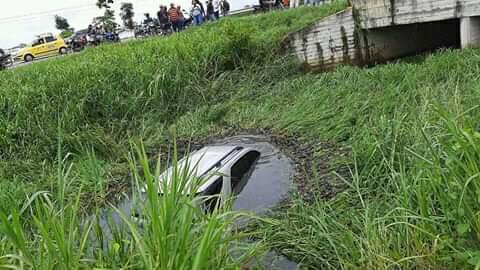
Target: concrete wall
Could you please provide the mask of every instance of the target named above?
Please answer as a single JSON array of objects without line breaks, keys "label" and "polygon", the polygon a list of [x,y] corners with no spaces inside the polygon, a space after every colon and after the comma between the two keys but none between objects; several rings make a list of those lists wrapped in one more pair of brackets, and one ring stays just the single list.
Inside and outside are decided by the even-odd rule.
[{"label": "concrete wall", "polygon": [[464,0],[460,2],[462,3],[461,10],[461,16],[465,17],[468,16],[479,16],[480,14],[480,1],[478,0]]},{"label": "concrete wall", "polygon": [[326,69],[342,63],[356,63],[360,62],[362,58],[359,54],[358,46],[354,45],[358,42],[358,37],[355,33],[355,25],[352,14],[352,9],[349,8],[339,13],[330,16],[299,32],[293,34],[288,37],[288,47],[298,58],[303,64],[311,68]]},{"label": "concrete wall", "polygon": [[358,12],[362,28],[368,29],[401,24],[407,24],[446,20],[453,18],[459,18],[465,16],[473,16],[480,15],[480,9],[479,0],[351,0]]},{"label": "concrete wall", "polygon": [[416,24],[392,26],[375,29],[371,29],[366,33],[368,41],[368,47],[371,57],[371,64],[384,61],[412,55],[445,47],[451,48],[452,47],[456,48],[460,46],[460,23],[459,19],[453,19],[451,20]]},{"label": "concrete wall", "polygon": [[478,16],[476,17],[465,17],[461,19],[461,47],[464,48],[475,47],[479,47],[480,45],[480,17]]},{"label": "concrete wall", "polygon": [[336,14],[328,17],[288,37],[286,46],[306,67],[316,69],[328,69],[341,64],[367,65],[433,50],[444,47],[454,48],[480,46],[480,0],[350,0],[354,6]]}]

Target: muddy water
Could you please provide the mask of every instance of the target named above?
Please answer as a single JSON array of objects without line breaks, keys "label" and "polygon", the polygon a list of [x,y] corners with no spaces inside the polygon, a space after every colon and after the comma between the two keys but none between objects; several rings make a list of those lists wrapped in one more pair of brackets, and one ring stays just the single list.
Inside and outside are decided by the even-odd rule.
[{"label": "muddy water", "polygon": [[[294,170],[294,162],[273,145],[269,143],[268,138],[262,136],[250,135],[248,136],[237,136],[215,141],[212,145],[237,145],[252,148],[260,152],[260,157],[251,172],[242,179],[244,186],[236,196],[233,207],[234,210],[245,211],[258,215],[264,214],[279,204],[286,196],[293,184]],[[299,269],[299,266],[282,255],[278,254],[274,251],[270,251],[250,263],[249,267],[253,269],[255,265],[260,265],[265,269],[292,270]],[[239,227],[244,225],[248,220],[238,220]]]},{"label": "muddy water", "polygon": [[[251,148],[260,152],[260,157],[248,174],[244,176],[239,185],[240,187],[234,190],[236,195],[233,206],[233,210],[249,212],[256,215],[260,215],[264,214],[279,204],[286,196],[292,186],[294,171],[294,164],[289,158],[273,145],[268,142],[268,138],[262,136],[250,135],[245,136],[236,136],[215,141],[210,145],[233,145],[247,147]],[[128,217],[133,207],[132,202],[137,200],[126,198],[115,206]],[[117,224],[122,222],[118,215],[114,214],[112,215],[107,215],[110,223]],[[105,217],[101,221],[102,225],[106,225],[107,221]]]},{"label": "muddy water", "polygon": [[[248,212],[257,215],[263,215],[276,206],[285,198],[293,185],[294,169],[294,163],[284,154],[269,142],[268,138],[262,136],[252,135],[245,136],[236,136],[214,141],[211,145],[232,145],[252,148],[260,152],[260,157],[251,170],[243,178],[238,186],[234,191],[236,194],[233,206],[233,210]],[[286,258],[271,251],[266,254],[258,263],[262,264],[267,269],[297,269],[297,264],[286,259]],[[105,235],[106,242],[112,238],[110,231],[114,227],[120,230],[126,226],[118,214],[110,211],[105,211],[101,216],[99,223]],[[137,200],[126,198],[115,206],[128,218],[131,218],[132,209],[136,209],[132,202]],[[239,220],[237,224],[241,227],[249,221],[247,220]]]},{"label": "muddy water", "polygon": [[283,200],[292,186],[294,171],[294,164],[289,158],[278,149],[268,142],[267,138],[260,136],[252,136],[239,136],[231,137],[216,141],[211,145],[234,145],[252,148],[260,152],[260,157],[255,166],[249,175],[243,179],[245,185],[236,197],[233,207],[234,210],[247,211],[257,215],[265,214],[267,211],[276,206]]}]

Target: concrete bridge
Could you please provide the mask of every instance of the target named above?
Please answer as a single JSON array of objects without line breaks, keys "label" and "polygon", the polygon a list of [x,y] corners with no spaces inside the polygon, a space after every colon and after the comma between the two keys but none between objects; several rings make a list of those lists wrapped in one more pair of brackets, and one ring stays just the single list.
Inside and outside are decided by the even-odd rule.
[{"label": "concrete bridge", "polygon": [[309,68],[318,69],[328,69],[339,64],[368,65],[384,62],[389,60],[433,50],[440,48],[463,48],[480,46],[480,0],[350,0],[352,6],[338,13],[323,19],[297,33],[290,35],[286,46]]}]

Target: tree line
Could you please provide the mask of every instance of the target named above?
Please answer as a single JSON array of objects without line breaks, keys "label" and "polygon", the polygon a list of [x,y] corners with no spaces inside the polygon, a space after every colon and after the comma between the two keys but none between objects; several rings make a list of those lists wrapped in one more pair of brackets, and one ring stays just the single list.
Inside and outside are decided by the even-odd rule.
[{"label": "tree line", "polygon": [[[104,29],[114,30],[118,24],[115,21],[115,12],[112,7],[114,0],[97,0],[96,6],[100,9],[104,11],[103,15],[93,18],[93,23],[102,25]],[[135,14],[133,10],[133,4],[128,2],[122,2],[120,9],[121,10],[120,17],[122,20],[124,26],[128,29],[133,30],[134,28],[134,23],[133,18]],[[73,34],[74,30],[66,18],[58,15],[54,16],[56,30],[57,29],[61,31],[61,36],[65,38]]]}]

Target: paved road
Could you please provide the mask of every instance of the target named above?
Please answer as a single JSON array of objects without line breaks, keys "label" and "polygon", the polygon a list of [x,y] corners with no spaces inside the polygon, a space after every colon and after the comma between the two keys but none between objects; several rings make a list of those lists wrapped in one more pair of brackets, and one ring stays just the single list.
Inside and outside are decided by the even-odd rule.
[{"label": "paved road", "polygon": [[[73,54],[79,53],[82,51],[78,52],[69,51],[69,53],[65,55],[55,54],[55,55],[40,57],[35,58],[32,62],[28,62],[20,61],[15,62],[11,65],[6,68],[8,69],[15,69],[15,68],[36,63],[59,57],[64,57]],[[128,38],[120,40],[122,42],[126,42],[130,40],[131,40],[131,38]]]},{"label": "paved road", "polygon": [[[18,67],[24,66],[40,62],[55,58],[59,57],[63,57],[67,55],[51,55],[53,56],[49,56],[36,58],[32,61],[30,62],[19,61],[15,62],[11,65],[6,68],[8,69],[14,69]],[[67,54],[68,55],[72,53]]]}]

